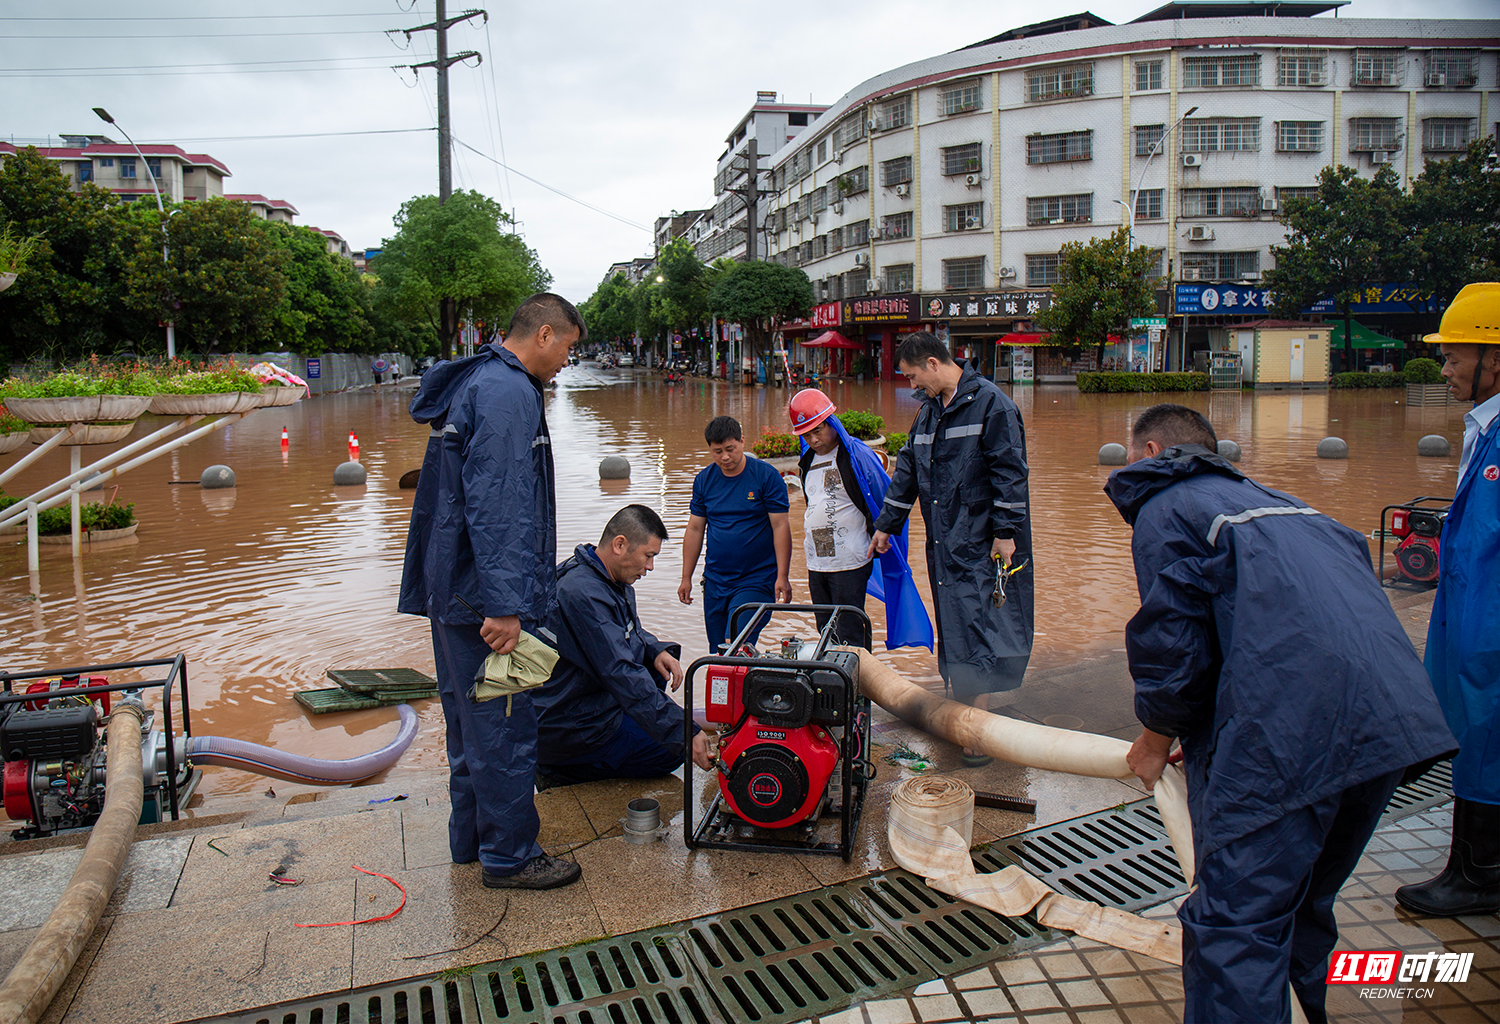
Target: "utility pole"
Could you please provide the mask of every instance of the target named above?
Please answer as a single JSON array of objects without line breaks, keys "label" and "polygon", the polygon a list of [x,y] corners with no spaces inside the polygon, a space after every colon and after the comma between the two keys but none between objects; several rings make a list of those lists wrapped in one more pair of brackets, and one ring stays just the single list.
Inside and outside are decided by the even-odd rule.
[{"label": "utility pole", "polygon": [[[404,30],[408,43],[413,33],[434,30],[436,43],[436,57],[433,61],[405,66],[415,71],[425,67],[435,68],[437,79],[439,204],[443,206],[451,195],[451,131],[448,80],[448,70],[451,65],[473,58],[482,63],[482,55],[475,51],[466,51],[449,56],[447,42],[447,29],[475,17],[483,17],[486,24],[489,16],[485,10],[469,10],[452,18],[446,17],[446,0],[436,0],[436,17],[433,23]],[[439,338],[442,358],[452,359],[454,344],[460,332],[456,299],[441,297]]]},{"label": "utility pole", "polygon": [[743,186],[726,189],[740,197],[747,210],[747,241],[746,260],[751,261],[757,260],[758,238],[758,200],[761,195],[769,194],[770,190],[762,190],[759,186],[759,175],[757,138],[753,134],[750,139],[744,169],[748,176]]}]

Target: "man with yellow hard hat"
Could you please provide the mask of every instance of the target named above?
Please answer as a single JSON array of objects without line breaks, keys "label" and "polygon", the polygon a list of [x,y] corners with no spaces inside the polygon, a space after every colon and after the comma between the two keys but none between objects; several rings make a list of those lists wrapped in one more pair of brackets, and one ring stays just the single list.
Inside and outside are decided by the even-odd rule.
[{"label": "man with yellow hard hat", "polygon": [[1451,396],[1475,405],[1464,417],[1464,438],[1456,494],[1441,534],[1441,572],[1429,627],[1425,664],[1448,723],[1461,746],[1453,764],[1455,802],[1450,855],[1445,871],[1427,882],[1399,887],[1395,897],[1406,909],[1443,917],[1500,912],[1500,445],[1496,419],[1500,412],[1500,283],[1475,283],[1463,288],[1444,313],[1439,332],[1424,339],[1440,346]]}]

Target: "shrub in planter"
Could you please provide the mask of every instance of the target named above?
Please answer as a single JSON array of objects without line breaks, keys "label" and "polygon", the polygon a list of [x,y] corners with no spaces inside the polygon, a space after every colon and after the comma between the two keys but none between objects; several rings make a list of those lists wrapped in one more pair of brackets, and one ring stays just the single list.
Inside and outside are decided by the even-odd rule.
[{"label": "shrub in planter", "polygon": [[151,371],[135,364],[86,364],[35,377],[14,377],[0,385],[0,401],[7,399],[85,397],[105,395],[147,396],[156,392],[157,380]]},{"label": "shrub in planter", "polygon": [[0,403],[0,435],[5,435],[29,431],[31,424],[6,412],[4,406]]},{"label": "shrub in planter", "polygon": [[1342,372],[1334,375],[1331,381],[1331,387],[1341,389],[1360,389],[1401,387],[1407,383],[1405,375],[1400,372]]},{"label": "shrub in planter", "polygon": [[764,429],[762,437],[751,446],[751,452],[758,457],[764,459],[795,457],[800,454],[800,443],[796,435],[790,433],[774,432]]},{"label": "shrub in planter", "polygon": [[1197,391],[1208,390],[1210,385],[1209,375],[1205,373],[1187,372],[1145,373],[1118,372],[1082,372],[1077,375],[1077,383],[1081,393],[1165,392],[1174,391]]},{"label": "shrub in planter", "polygon": [[889,455],[893,458],[905,447],[908,442],[909,434],[893,432],[886,435],[885,448]]},{"label": "shrub in planter", "polygon": [[861,440],[869,440],[879,436],[884,428],[883,418],[872,413],[857,411],[847,411],[836,415],[845,429],[851,436]]},{"label": "shrub in planter", "polygon": [[1400,373],[1408,384],[1436,384],[1443,383],[1441,368],[1437,362],[1428,358],[1416,358],[1407,362]]},{"label": "shrub in planter", "polygon": [[158,379],[156,389],[150,393],[178,395],[221,394],[241,392],[259,392],[263,384],[257,376],[232,364],[212,366],[193,367],[188,364],[173,364]]},{"label": "shrub in planter", "polygon": [[[109,505],[99,502],[80,505],[80,523],[83,529],[100,531],[122,529],[135,523],[134,505]],[[71,510],[65,505],[37,512],[38,535],[55,535],[68,533],[71,529]]]}]

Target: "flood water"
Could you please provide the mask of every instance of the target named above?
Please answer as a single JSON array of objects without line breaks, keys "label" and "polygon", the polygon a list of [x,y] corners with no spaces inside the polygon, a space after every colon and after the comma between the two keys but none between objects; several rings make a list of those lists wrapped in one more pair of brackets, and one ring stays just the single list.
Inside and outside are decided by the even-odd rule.
[{"label": "flood water", "polygon": [[[434,666],[426,620],[394,612],[412,491],[398,489],[399,476],[420,464],[429,431],[405,415],[411,391],[385,387],[307,400],[289,408],[265,410],[125,476],[117,500],[136,504],[137,537],[88,547],[76,563],[68,546],[42,546],[38,599],[26,569],[24,535],[0,538],[0,633],[6,669],[21,670],[187,655],[193,733],[241,738],[320,757],[344,757],[385,744],[394,733],[395,709],[311,716],[291,698],[297,690],[327,687],[326,669],[407,666],[431,673]],[[699,604],[681,606],[675,596],[692,479],[706,461],[701,428],[714,415],[735,415],[751,441],[765,428],[786,429],[785,392],[694,380],[670,387],[646,370],[603,371],[587,363],[560,373],[547,405],[557,469],[559,558],[597,536],[609,514],[628,501],[656,507],[672,534],[652,573],[636,585],[642,620],[656,635],[683,643],[685,664],[708,651]],[[1289,394],[1201,394],[1160,396],[1203,410],[1220,434],[1243,445],[1242,470],[1367,534],[1377,526],[1381,507],[1420,495],[1452,495],[1462,434],[1462,406],[1409,408],[1398,391]],[[1127,529],[1101,490],[1109,470],[1096,464],[1101,444],[1127,441],[1128,424],[1156,395],[1080,395],[1072,385],[1014,389],[1028,435],[1037,584],[1035,669],[1122,647],[1122,627],[1137,606]],[[895,431],[906,431],[918,403],[901,383],[827,384],[838,408],[874,411]],[[416,703],[423,729],[389,780],[445,771],[442,712],[433,699]],[[268,781],[240,771],[209,768],[196,807],[208,814],[260,796]],[[6,484],[8,493],[23,496],[66,474],[68,455],[59,449]],[[347,458],[348,431],[357,432],[369,478],[364,487],[333,487],[333,470]],[[799,493],[793,488],[793,599],[807,601]],[[238,487],[216,491],[183,484],[214,463],[232,467]],[[915,679],[936,680],[934,656],[920,650],[901,652],[895,664]],[[596,464],[610,453],[627,456],[634,470],[630,481],[600,483]],[[1436,432],[1454,445],[1449,459],[1418,458],[1416,440]],[[1349,442],[1348,461],[1318,460],[1314,448],[1329,434]],[[920,590],[927,596],[920,515],[914,515],[912,542]],[[162,425],[149,415],[136,425],[134,439]],[[811,630],[773,624],[766,638]],[[85,448],[84,465],[112,446]],[[880,639],[883,609],[869,606]],[[289,454],[278,447],[283,425],[290,435]]]}]

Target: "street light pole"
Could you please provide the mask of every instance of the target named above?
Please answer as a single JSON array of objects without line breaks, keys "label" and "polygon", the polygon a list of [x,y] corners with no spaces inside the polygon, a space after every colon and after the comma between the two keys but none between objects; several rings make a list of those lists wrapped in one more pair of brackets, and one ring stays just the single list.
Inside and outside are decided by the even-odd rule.
[{"label": "street light pole", "polygon": [[1115,199],[1111,201],[1122,207],[1126,214],[1127,219],[1128,239],[1127,251],[1133,251],[1133,209],[1122,200]]},{"label": "street light pole", "polygon": [[[167,227],[167,219],[158,182],[149,161],[139,147],[127,133],[103,107],[96,107],[92,110],[101,120],[119,129],[137,153],[146,169],[147,175],[152,187],[158,209],[162,238],[162,250],[164,267],[169,266],[169,249]],[[167,356],[169,360],[175,358],[175,323],[169,318],[165,323]]]},{"label": "street light pole", "polygon": [[1133,217],[1136,206],[1138,195],[1151,162],[1172,132],[1185,120],[1198,110],[1198,106],[1190,108],[1168,128],[1162,134],[1150,151],[1135,188],[1131,193],[1129,209],[1131,214],[1130,222],[1132,239],[1130,248],[1133,248]]}]

